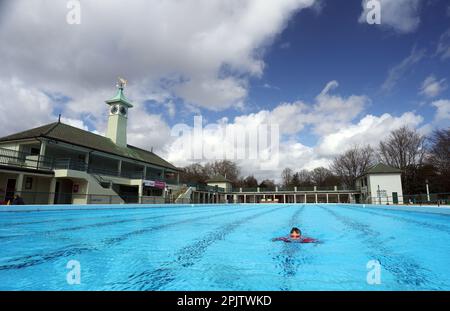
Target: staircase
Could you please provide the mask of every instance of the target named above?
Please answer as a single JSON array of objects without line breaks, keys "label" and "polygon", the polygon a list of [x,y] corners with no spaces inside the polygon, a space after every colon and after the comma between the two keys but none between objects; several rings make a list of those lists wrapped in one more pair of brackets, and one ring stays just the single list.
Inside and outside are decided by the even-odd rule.
[{"label": "staircase", "polygon": [[191,195],[194,189],[191,187],[188,188],[184,187],[185,188],[181,188],[175,195],[176,198],[175,203],[182,204],[190,204],[191,202]]},{"label": "staircase", "polygon": [[118,204],[123,204],[124,200],[119,196],[119,194],[112,189],[112,182],[105,180],[100,176],[87,173],[88,172],[66,169],[54,169],[56,179],[57,178],[66,178],[79,179],[87,181],[87,185],[86,198],[79,199],[79,204],[109,204],[113,203]]}]

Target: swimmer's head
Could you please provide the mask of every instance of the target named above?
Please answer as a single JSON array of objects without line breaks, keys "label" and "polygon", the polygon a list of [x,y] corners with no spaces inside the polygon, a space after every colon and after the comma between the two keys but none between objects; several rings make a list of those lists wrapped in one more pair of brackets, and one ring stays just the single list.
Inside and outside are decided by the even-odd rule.
[{"label": "swimmer's head", "polygon": [[301,237],[301,230],[295,227],[291,229],[290,234],[290,238],[293,239],[300,239]]}]

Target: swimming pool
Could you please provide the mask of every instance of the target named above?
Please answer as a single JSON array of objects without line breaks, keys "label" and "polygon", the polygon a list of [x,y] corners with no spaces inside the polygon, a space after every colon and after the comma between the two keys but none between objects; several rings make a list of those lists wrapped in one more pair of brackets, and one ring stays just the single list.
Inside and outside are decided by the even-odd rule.
[{"label": "swimming pool", "polygon": [[[443,215],[371,209],[351,205],[313,204],[270,205],[241,205],[169,207],[150,208],[29,212],[0,212],[0,290],[450,290],[450,217]],[[321,244],[296,244],[270,241],[274,237],[285,236],[293,225],[300,227],[305,235],[321,239]],[[69,284],[66,277],[78,271],[70,263],[79,263],[79,284]],[[377,273],[381,282],[367,282],[367,274]],[[375,271],[369,263],[374,260],[380,262],[380,269]]]}]

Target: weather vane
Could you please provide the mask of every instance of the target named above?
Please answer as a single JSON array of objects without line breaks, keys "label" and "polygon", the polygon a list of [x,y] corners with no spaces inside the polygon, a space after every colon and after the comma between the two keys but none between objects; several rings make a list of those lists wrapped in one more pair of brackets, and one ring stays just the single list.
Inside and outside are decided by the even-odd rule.
[{"label": "weather vane", "polygon": [[117,87],[121,89],[125,89],[124,88],[127,84],[127,80],[123,79],[125,78],[118,77],[118,80]]}]

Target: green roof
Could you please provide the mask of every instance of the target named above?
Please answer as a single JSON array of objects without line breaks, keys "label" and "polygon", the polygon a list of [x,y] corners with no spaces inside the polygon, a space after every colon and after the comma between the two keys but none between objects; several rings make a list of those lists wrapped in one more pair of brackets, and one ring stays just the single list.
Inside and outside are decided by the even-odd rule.
[{"label": "green roof", "polygon": [[382,163],[380,163],[371,167],[364,172],[363,175],[372,174],[385,174],[395,173],[399,173],[403,172],[399,169]]},{"label": "green roof", "polygon": [[225,178],[225,177],[221,175],[217,175],[213,177],[212,178],[207,180],[206,182],[208,183],[212,183],[225,182],[231,183],[231,181]]},{"label": "green roof", "polygon": [[115,96],[109,100],[106,101],[106,103],[111,105],[112,104],[119,102],[122,103],[129,108],[133,107],[133,106],[129,100],[127,99],[123,93],[123,88],[119,87]]},{"label": "green roof", "polygon": [[38,138],[45,138],[63,142],[110,154],[135,160],[175,170],[180,170],[173,165],[152,152],[148,151],[129,145],[126,147],[121,147],[117,145],[112,141],[109,138],[62,123],[56,122],[0,138],[0,142],[4,142]]}]

